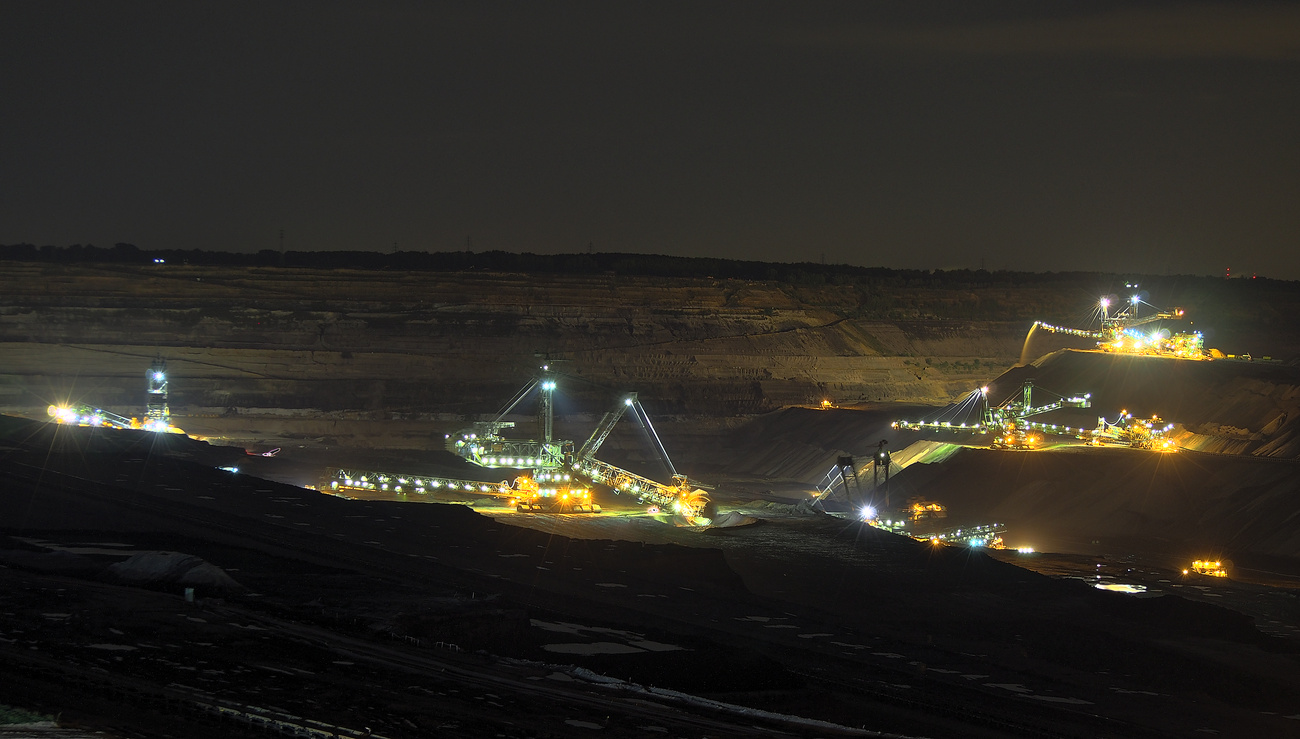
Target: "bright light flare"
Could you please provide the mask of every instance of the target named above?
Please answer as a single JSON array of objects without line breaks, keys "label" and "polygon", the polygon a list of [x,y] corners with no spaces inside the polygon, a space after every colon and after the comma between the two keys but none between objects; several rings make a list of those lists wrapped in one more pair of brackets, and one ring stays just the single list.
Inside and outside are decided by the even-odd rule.
[{"label": "bright light flare", "polygon": [[877,515],[877,510],[873,507],[868,505],[861,508],[859,512],[862,520],[867,521],[876,519]]},{"label": "bright light flare", "polygon": [[51,405],[47,410],[48,414],[61,423],[70,424],[74,424],[78,422],[78,414],[73,408]]}]

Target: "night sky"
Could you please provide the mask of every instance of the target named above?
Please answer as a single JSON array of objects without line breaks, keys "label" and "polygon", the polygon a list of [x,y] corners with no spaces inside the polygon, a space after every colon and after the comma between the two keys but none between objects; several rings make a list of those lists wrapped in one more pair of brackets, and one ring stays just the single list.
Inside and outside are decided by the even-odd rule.
[{"label": "night sky", "polygon": [[1091,270],[1122,273],[1248,274],[1300,280],[1300,3],[933,2],[516,2],[8,2],[0,10],[0,242],[251,251],[288,250],[624,252],[931,269]]}]

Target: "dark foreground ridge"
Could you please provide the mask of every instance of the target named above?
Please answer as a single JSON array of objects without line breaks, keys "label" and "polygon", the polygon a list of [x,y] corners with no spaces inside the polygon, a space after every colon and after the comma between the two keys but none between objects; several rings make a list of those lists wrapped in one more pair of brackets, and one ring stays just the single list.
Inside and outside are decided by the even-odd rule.
[{"label": "dark foreground ridge", "polygon": [[[1245,615],[1174,596],[1139,600],[1031,573],[971,550],[941,549],[822,515],[704,533],[667,531],[687,545],[572,538],[505,525],[460,506],[352,501],[216,469],[153,449],[102,443],[103,434],[10,421],[0,465],[0,686],[0,701],[122,736],[239,736],[274,730],[302,735],[461,736],[744,736],[779,731],[798,736],[870,735],[865,730],[913,736],[1176,737],[1207,727],[1224,736],[1281,736],[1294,727],[1300,672],[1289,643],[1262,635]],[[155,578],[127,577],[119,563],[146,552],[180,552],[208,568],[157,568]]]}]

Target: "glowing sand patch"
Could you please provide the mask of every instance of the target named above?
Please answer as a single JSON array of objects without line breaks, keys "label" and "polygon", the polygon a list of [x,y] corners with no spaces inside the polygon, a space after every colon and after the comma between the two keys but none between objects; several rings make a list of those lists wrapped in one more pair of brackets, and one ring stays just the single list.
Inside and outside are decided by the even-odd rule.
[{"label": "glowing sand patch", "polygon": [[831,644],[838,646],[856,649],[867,649],[866,645],[857,644],[853,643],[848,643],[837,641],[832,641]]},{"label": "glowing sand patch", "polygon": [[1129,594],[1141,594],[1147,592],[1147,587],[1139,584],[1134,584],[1114,582],[1096,582],[1093,587],[1104,590]]},{"label": "glowing sand patch", "polygon": [[593,627],[565,622],[549,622],[530,618],[531,625],[548,632],[566,634],[580,638],[593,636],[618,639],[622,642],[604,641],[585,643],[563,643],[543,645],[543,649],[554,652],[573,654],[626,654],[648,652],[663,652],[684,650],[681,646],[649,640],[642,634],[624,630],[601,627]]},{"label": "glowing sand patch", "polygon": [[660,652],[671,651],[679,651],[684,649],[677,645],[646,640],[635,640],[627,642],[628,644],[648,651]]},{"label": "glowing sand patch", "polygon": [[1091,701],[1075,698],[1038,695],[1032,695],[1027,697],[1034,699],[1047,702],[1060,703],[1074,705],[1092,705]]},{"label": "glowing sand patch", "polygon": [[1156,692],[1143,690],[1131,690],[1114,687],[1110,689],[1118,694],[1146,695],[1151,696],[1159,696],[1160,694]]},{"label": "glowing sand patch", "polygon": [[66,545],[35,538],[13,537],[17,540],[49,550],[79,555],[107,555],[128,557],[132,555],[133,551],[124,551],[131,549],[132,545],[110,542]]},{"label": "glowing sand patch", "polygon": [[545,651],[567,654],[594,655],[599,654],[625,654],[644,653],[646,650],[624,644],[612,642],[596,642],[592,643],[571,643],[549,644],[541,646]]}]

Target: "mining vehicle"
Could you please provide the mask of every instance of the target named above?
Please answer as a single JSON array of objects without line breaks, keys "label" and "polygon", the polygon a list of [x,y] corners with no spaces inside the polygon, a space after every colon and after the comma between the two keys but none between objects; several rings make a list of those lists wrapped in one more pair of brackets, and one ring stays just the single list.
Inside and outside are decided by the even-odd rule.
[{"label": "mining vehicle", "polygon": [[947,508],[941,503],[918,496],[907,499],[907,514],[913,522],[927,519],[947,517]]},{"label": "mining vehicle", "polygon": [[518,512],[589,513],[600,513],[602,508],[591,500],[591,489],[574,485],[541,486],[535,477],[528,475],[521,475],[514,480],[511,501]]},{"label": "mining vehicle", "polygon": [[[1191,571],[1201,575],[1212,577],[1227,577],[1227,572],[1224,563],[1218,560],[1194,560],[1191,566]],[[1187,570],[1184,570],[1184,574],[1187,574]]]}]

